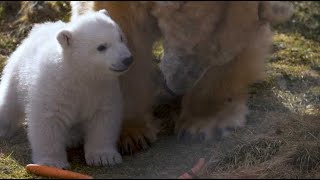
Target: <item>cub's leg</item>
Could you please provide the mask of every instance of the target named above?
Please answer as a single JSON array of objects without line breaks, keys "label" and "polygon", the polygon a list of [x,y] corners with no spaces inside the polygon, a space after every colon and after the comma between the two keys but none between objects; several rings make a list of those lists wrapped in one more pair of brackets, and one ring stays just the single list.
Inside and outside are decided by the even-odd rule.
[{"label": "cub's leg", "polygon": [[52,102],[57,101],[57,98],[50,101],[43,102],[45,98],[40,98],[38,99],[33,99],[29,107],[30,108],[27,112],[28,124],[28,135],[29,139],[32,149],[32,159],[34,163],[62,168],[69,168],[69,164],[67,160],[66,147],[68,131],[70,124],[70,118],[72,118],[72,114],[68,110],[73,106],[66,106],[62,103],[56,103],[52,104]]},{"label": "cub's leg", "polygon": [[115,116],[110,115],[110,112],[104,112],[102,111],[97,113],[93,120],[87,123],[85,141],[84,147],[85,149],[85,157],[87,165],[98,166],[111,166],[122,162],[122,157],[118,152],[116,144],[117,142],[121,126],[120,120],[122,119]]},{"label": "cub's leg", "polygon": [[92,10],[96,11],[102,9],[106,9],[113,20],[118,23],[124,34],[127,40],[129,48],[133,55],[135,62],[125,74],[120,77],[121,90],[124,97],[124,116],[122,129],[118,145],[119,149],[122,154],[131,154],[147,148],[149,147],[150,143],[155,141],[159,130],[157,124],[153,122],[152,111],[152,107],[156,89],[152,75],[155,71],[152,62],[153,57],[152,52],[153,42],[160,36],[160,32],[158,28],[156,19],[150,14],[150,6],[154,3],[144,3],[125,1],[127,2],[105,1],[96,1],[88,2],[72,2],[72,18],[77,18],[77,16]]},{"label": "cub's leg", "polygon": [[6,138],[10,137],[15,134],[15,133],[19,128],[22,125],[20,124],[23,120],[24,114],[22,103],[23,99],[19,99],[17,86],[17,82],[15,78],[13,73],[9,73],[5,71],[4,72],[1,82],[0,87],[0,137],[6,137]]},{"label": "cub's leg", "polygon": [[98,109],[94,115],[93,119],[88,120],[84,125],[85,130],[84,145],[86,164],[94,166],[111,166],[122,162],[122,158],[118,151],[117,146],[117,142],[120,134],[120,130],[122,123],[122,114],[123,112],[122,101],[119,88],[113,92],[113,96],[105,99],[104,101],[104,105]]}]

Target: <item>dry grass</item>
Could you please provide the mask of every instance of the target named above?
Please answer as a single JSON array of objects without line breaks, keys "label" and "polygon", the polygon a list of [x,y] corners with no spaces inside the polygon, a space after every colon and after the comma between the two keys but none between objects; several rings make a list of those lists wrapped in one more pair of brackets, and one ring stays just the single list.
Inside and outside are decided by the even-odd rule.
[{"label": "dry grass", "polygon": [[231,168],[248,167],[253,166],[257,164],[262,163],[268,160],[278,152],[280,147],[283,143],[279,140],[258,139],[254,141],[246,143],[246,142],[242,143],[238,145],[233,149],[229,152],[222,154],[219,159],[214,160],[211,165],[213,169],[211,170],[213,171],[217,171],[226,170]]},{"label": "dry grass", "polygon": [[291,156],[292,160],[290,163],[296,168],[303,172],[309,172],[315,169],[318,169],[320,165],[320,143],[318,142],[314,142],[312,143],[302,143],[296,148],[295,153]]}]

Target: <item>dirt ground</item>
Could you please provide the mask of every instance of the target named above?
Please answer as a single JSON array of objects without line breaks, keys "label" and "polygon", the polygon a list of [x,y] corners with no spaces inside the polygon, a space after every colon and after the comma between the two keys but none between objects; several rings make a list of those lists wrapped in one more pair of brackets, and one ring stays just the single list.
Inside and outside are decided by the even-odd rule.
[{"label": "dirt ground", "polygon": [[[248,122],[246,127],[237,129],[226,137],[209,143],[201,144],[180,144],[170,130],[170,123],[176,114],[173,108],[162,109],[158,114],[171,113],[162,115],[162,119],[167,119],[158,141],[147,150],[131,156],[123,156],[123,163],[113,167],[89,167],[85,165],[81,151],[75,150],[70,152],[71,170],[91,175],[95,178],[176,178],[184,172],[189,170],[200,157],[206,158],[206,165],[198,176],[202,178],[314,178],[320,178],[320,5],[319,1],[307,1],[303,2],[293,1],[295,8],[295,14],[289,22],[274,28],[275,34],[274,38],[273,53],[268,60],[268,78],[251,86],[250,91],[250,99],[248,103],[251,113],[247,116]],[[22,4],[18,1],[14,2],[1,1],[0,6],[0,60],[2,69],[8,57],[29,31],[33,23],[62,19],[68,21],[70,7],[68,2],[62,1],[46,1],[42,2],[36,1]],[[24,167],[31,162],[31,150],[26,135],[26,129],[22,129],[16,136],[9,140],[0,139],[0,178],[43,178],[26,173]],[[160,47],[154,54],[161,57],[162,51]],[[160,111],[158,107],[155,111]]]}]

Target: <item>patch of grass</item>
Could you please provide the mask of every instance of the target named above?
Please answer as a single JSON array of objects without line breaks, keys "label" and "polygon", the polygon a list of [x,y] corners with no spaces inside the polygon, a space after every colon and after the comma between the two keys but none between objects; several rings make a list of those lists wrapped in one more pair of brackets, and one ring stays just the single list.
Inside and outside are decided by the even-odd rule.
[{"label": "patch of grass", "polygon": [[318,100],[314,100],[314,96],[311,96],[311,99],[310,101],[308,97],[307,99],[305,93],[303,94],[295,94],[289,91],[285,91],[274,89],[273,91],[278,98],[281,99],[282,104],[293,113],[304,114],[312,114],[316,115],[320,113],[319,112],[317,109],[314,108],[317,106]]},{"label": "patch of grass", "polygon": [[71,8],[69,3],[65,1],[22,1],[20,13],[21,13],[21,16],[19,20],[22,23],[38,23],[48,21],[58,21],[56,20],[68,21],[70,17]]},{"label": "patch of grass", "polygon": [[0,54],[5,56],[9,56],[15,49],[18,43],[17,39],[15,38],[11,39],[9,35],[4,33],[0,33],[1,38],[0,39]]},{"label": "patch of grass", "polygon": [[0,72],[1,70],[0,76],[2,74],[2,70],[4,67],[6,63],[7,59],[7,57],[5,56],[0,55]]},{"label": "patch of grass", "polygon": [[291,164],[296,168],[303,172],[309,172],[317,168],[320,168],[320,143],[303,143],[299,145],[298,146],[295,153],[292,155],[292,159]]},{"label": "patch of grass", "polygon": [[284,64],[294,66],[300,66],[302,65],[311,69],[316,70],[320,70],[320,43],[316,41],[306,40],[304,36],[296,33],[291,33],[289,34],[276,34],[273,39],[274,43],[276,47],[275,50],[276,51],[271,58],[271,62],[275,62],[273,64]]},{"label": "patch of grass", "polygon": [[6,156],[0,152],[0,177],[3,178],[9,178],[7,179],[15,178],[13,179],[20,178],[33,178],[33,176],[29,174],[25,171],[25,167],[19,164],[16,160],[12,158],[10,154]]},{"label": "patch of grass", "polygon": [[18,11],[19,11],[20,7],[20,2],[14,1],[1,1],[0,4],[0,19],[1,23],[5,22],[9,22],[15,19]]},{"label": "patch of grass", "polygon": [[219,170],[235,169],[241,167],[247,167],[256,165],[260,163],[262,163],[269,160],[278,152],[281,145],[283,144],[282,141],[278,140],[259,139],[248,143],[245,143],[238,145],[229,152],[223,155],[219,160],[215,161],[210,164],[214,171]]},{"label": "patch of grass", "polygon": [[1,20],[4,19],[5,13],[4,7],[2,6],[0,6],[0,18]]},{"label": "patch of grass", "polygon": [[[300,114],[320,115],[319,108],[320,99],[319,101],[320,94],[317,90],[320,85],[320,43],[316,37],[307,36],[308,33],[303,33],[303,30],[295,27],[286,25],[287,30],[283,31],[282,27],[278,27],[278,31],[273,38],[274,44],[274,52],[270,60],[269,64],[272,74],[277,74],[277,79],[272,90],[276,97],[279,98],[283,105],[292,112]],[[320,12],[320,11],[312,8],[310,2],[295,3],[297,11],[292,19],[300,22],[305,21],[309,21],[312,16],[308,13],[312,12],[316,14]],[[307,9],[311,8],[310,12],[299,12],[303,9]],[[304,31],[314,31],[309,27],[304,29]],[[316,7],[320,4],[312,3],[312,6]],[[305,22],[307,27],[308,22]],[[288,29],[293,28],[293,31]],[[304,19],[302,16],[304,14]]]},{"label": "patch of grass", "polygon": [[310,40],[320,41],[320,5],[319,1],[293,1],[294,7],[294,13],[292,19],[288,22],[280,25],[275,28],[280,32],[287,33],[288,33],[292,32],[301,34],[302,35]]}]

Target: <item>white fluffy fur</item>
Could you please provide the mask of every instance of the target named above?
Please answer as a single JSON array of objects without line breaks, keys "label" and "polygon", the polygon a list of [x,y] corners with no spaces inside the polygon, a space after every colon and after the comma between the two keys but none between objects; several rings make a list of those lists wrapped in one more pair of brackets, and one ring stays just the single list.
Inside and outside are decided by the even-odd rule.
[{"label": "white fluffy fur", "polygon": [[[28,121],[28,135],[32,150],[32,158],[34,163],[64,168],[69,167],[65,150],[66,146],[72,143],[79,135],[83,135],[86,162],[90,165],[113,165],[122,161],[121,157],[116,148],[116,143],[120,130],[122,115],[122,98],[119,87],[118,76],[130,66],[121,62],[131,55],[126,45],[121,39],[122,33],[118,26],[107,16],[105,11],[89,13],[67,23],[61,21],[35,25],[28,36],[10,57],[4,70],[0,86],[0,136],[9,137],[15,133],[24,118]],[[108,48],[103,51],[98,51],[97,47],[103,44]]]}]

